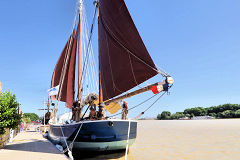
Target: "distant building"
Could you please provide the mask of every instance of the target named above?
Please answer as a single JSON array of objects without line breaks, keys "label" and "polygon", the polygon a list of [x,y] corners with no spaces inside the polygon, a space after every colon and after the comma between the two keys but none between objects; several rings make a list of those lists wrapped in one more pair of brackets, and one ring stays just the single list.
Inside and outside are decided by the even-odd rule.
[{"label": "distant building", "polygon": [[201,120],[212,119],[216,119],[214,117],[210,116],[194,116],[196,117],[192,117],[191,120]]},{"label": "distant building", "polygon": [[138,119],[140,120],[156,120],[156,118],[150,117],[147,117],[143,118]]},{"label": "distant building", "polygon": [[181,118],[177,119],[179,120],[190,120],[190,118],[188,117],[183,117]]}]

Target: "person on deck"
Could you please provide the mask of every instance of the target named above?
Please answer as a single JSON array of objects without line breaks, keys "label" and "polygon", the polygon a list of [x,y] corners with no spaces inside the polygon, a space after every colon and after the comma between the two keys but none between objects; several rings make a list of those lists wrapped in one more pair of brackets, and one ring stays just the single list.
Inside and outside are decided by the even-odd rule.
[{"label": "person on deck", "polygon": [[122,119],[125,120],[127,119],[128,111],[128,106],[126,101],[124,101],[122,105]]},{"label": "person on deck", "polygon": [[104,113],[103,109],[104,107],[103,106],[99,106],[99,111],[97,113],[97,118],[100,120],[104,120],[105,118],[104,117]]},{"label": "person on deck", "polygon": [[76,115],[77,109],[75,105],[73,105],[72,110],[72,120],[76,121],[74,120],[76,120]]},{"label": "person on deck", "polygon": [[89,116],[90,120],[96,120],[97,118],[96,110],[96,106],[95,105],[90,107],[90,112]]}]

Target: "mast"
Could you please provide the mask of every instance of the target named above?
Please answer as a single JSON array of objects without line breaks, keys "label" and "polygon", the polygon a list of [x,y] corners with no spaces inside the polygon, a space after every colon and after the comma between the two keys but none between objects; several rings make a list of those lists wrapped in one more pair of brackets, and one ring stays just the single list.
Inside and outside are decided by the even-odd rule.
[{"label": "mast", "polygon": [[78,96],[77,98],[79,104],[81,101],[81,46],[82,48],[81,43],[82,45],[81,40],[81,21],[82,5],[82,0],[80,0],[79,3],[79,22],[80,30],[79,34],[78,49]]},{"label": "mast", "polygon": [[[100,66],[101,68],[100,62],[101,64],[100,57],[101,59],[100,54],[100,50],[98,55],[99,63],[99,118],[101,119],[103,115],[103,97],[102,86],[101,75],[101,71]],[[95,3],[95,4],[98,9],[98,19],[97,17],[98,23],[98,27],[99,25],[99,0],[97,0]],[[98,41],[100,40],[98,35]]]},{"label": "mast", "polygon": [[78,26],[79,30],[78,45],[78,87],[77,102],[74,104],[76,104],[75,108],[76,106],[75,118],[74,120],[78,122],[79,120],[80,122],[80,118],[82,109],[80,105],[81,101],[81,75],[82,77],[81,68],[81,50],[82,46],[81,39],[81,22],[82,8],[82,4],[83,6],[82,0],[79,0],[79,21]]},{"label": "mast", "polygon": [[[101,67],[100,62],[100,51],[98,51],[99,55],[98,53],[99,67],[99,106],[101,106],[103,102],[102,85],[101,78],[101,72],[100,65]],[[95,3],[96,7],[98,7],[98,14],[97,18],[98,24],[99,26],[99,0],[97,0]],[[98,42],[99,40],[99,35],[98,37]]]}]

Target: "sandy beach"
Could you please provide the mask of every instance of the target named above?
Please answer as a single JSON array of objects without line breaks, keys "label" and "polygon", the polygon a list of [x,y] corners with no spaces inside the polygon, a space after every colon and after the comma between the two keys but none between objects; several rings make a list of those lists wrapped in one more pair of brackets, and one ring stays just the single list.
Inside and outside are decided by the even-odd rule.
[{"label": "sandy beach", "polygon": [[[152,120],[142,120],[138,122],[138,133],[136,141],[130,148],[128,156],[128,160],[240,160],[240,119],[225,119],[223,120]],[[27,133],[18,135],[15,140],[16,142],[5,147],[0,154],[0,157],[5,155],[5,159],[14,155],[7,155],[6,152],[11,152],[15,151],[19,153],[25,152],[29,156],[38,152],[43,154],[38,156],[42,159],[48,159],[45,155],[44,151],[39,151],[35,152],[31,150],[22,148],[14,149],[14,147],[17,147],[21,141],[17,141],[17,139],[23,140],[24,138],[20,136],[27,136],[27,134],[38,134],[34,132]],[[125,151],[110,153],[102,153],[98,155],[80,153],[77,151],[74,156],[76,160],[81,159],[89,159],[93,160],[100,159],[113,159],[124,160]],[[40,146],[33,146],[36,147],[40,147],[40,149],[45,149]],[[25,146],[26,142],[24,142],[23,147]],[[35,139],[30,138],[31,141]],[[52,156],[56,155],[50,153]]]},{"label": "sandy beach", "polygon": [[[240,160],[240,119],[225,119],[223,120],[155,120],[145,120],[139,121],[138,126],[138,133],[136,141],[130,148],[130,151],[128,155],[128,160]],[[124,159],[124,152],[110,154],[98,156],[89,159]]]},{"label": "sandy beach", "polygon": [[159,159],[164,160],[213,160],[236,160],[240,159],[240,119],[226,119],[224,120],[182,120],[156,121],[158,120],[152,121],[148,120],[144,121],[139,121],[138,132],[138,136],[135,144],[131,148],[130,152],[132,158],[137,160],[142,159],[155,160]]}]

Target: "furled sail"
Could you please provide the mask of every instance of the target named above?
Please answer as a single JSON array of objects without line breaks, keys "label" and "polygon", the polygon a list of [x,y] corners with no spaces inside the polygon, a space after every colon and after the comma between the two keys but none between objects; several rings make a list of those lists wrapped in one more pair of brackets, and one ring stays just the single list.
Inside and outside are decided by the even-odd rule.
[{"label": "furled sail", "polygon": [[76,58],[77,44],[80,26],[80,23],[75,34],[75,29],[74,29],[65,46],[57,63],[54,70],[51,83],[51,87],[56,87],[54,86],[60,85],[59,90],[57,97],[55,96],[51,96],[51,99],[56,100],[58,100],[66,102],[66,106],[71,109],[74,99],[75,72]]},{"label": "furled sail", "polygon": [[100,89],[100,94],[102,89],[102,94],[103,101],[107,100],[116,96],[136,86],[154,76],[158,73],[156,67],[149,54],[137,30],[135,25],[123,0],[99,0],[99,55]]}]

